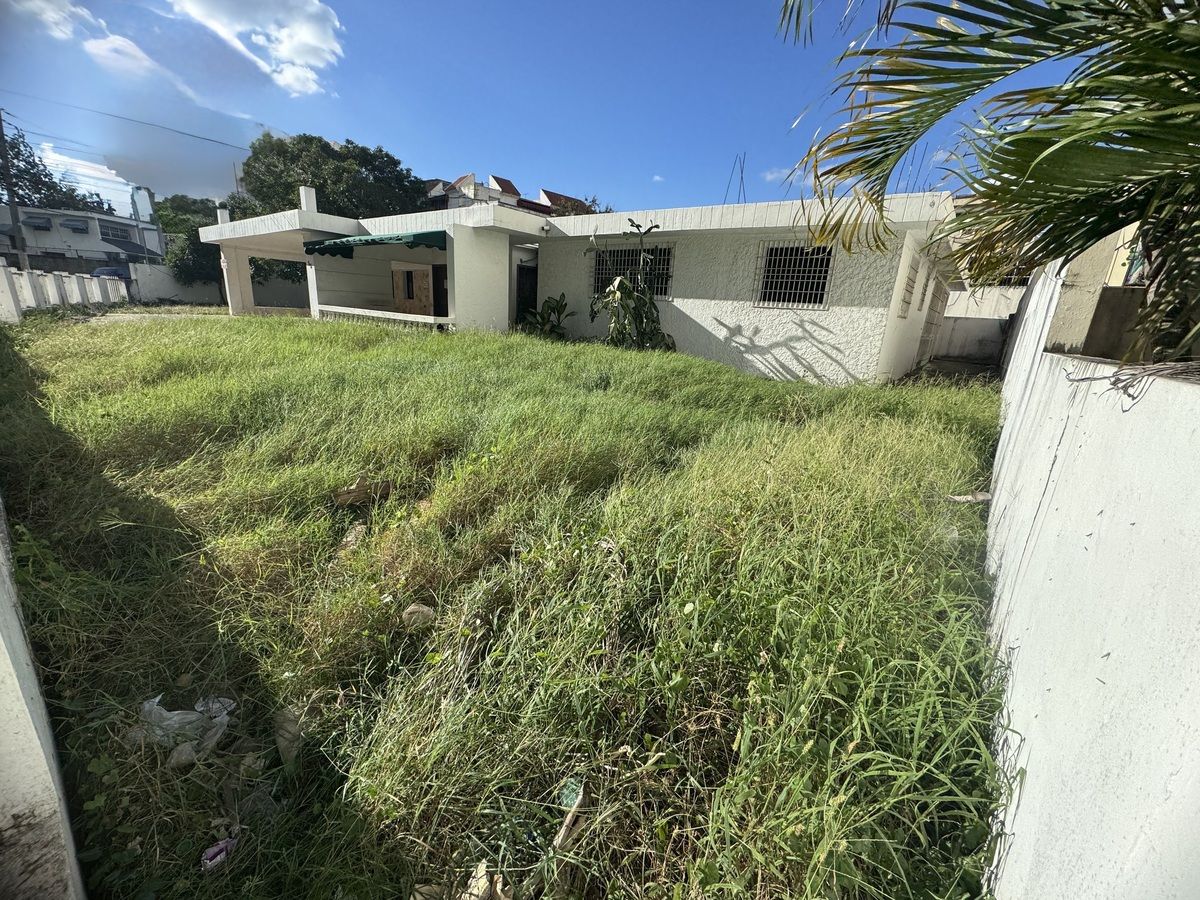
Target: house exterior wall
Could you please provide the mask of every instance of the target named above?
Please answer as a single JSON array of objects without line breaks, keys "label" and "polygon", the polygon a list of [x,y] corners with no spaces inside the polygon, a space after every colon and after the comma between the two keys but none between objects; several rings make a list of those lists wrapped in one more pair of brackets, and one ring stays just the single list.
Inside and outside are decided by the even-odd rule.
[{"label": "house exterior wall", "polygon": [[[797,239],[796,230],[788,228],[733,232],[723,231],[653,234],[651,243],[673,246],[672,298],[659,304],[664,329],[673,336],[680,351],[728,363],[747,371],[782,379],[804,378],[831,384],[874,379],[877,375],[883,332],[894,293],[901,243],[895,239],[883,253],[846,253],[839,248],[834,252],[824,309],[773,309],[756,307],[759,251],[764,241]],[[578,313],[566,322],[569,332],[578,337],[601,337],[605,332],[605,321],[588,322],[594,263],[587,238],[554,238],[540,243],[538,268],[539,300],[565,292],[571,309]],[[602,246],[630,245],[630,239],[601,239]]]},{"label": "house exterior wall", "polygon": [[1200,576],[1200,511],[1190,470],[1180,468],[1200,442],[1200,385],[1164,378],[1146,384],[1135,402],[1103,381],[1117,370],[1116,364],[1043,351],[1058,298],[1059,278],[1047,273],[1032,289],[1011,352],[1004,390],[1004,425],[998,449],[989,524],[989,567],[995,577],[995,643],[1010,655],[1007,696],[1012,735],[1004,756],[1010,773],[1024,767],[1024,777],[1002,825],[1009,837],[995,887],[998,900],[1059,900],[1065,898],[1164,900],[1196,897],[1200,886],[1200,714],[1200,617],[1195,614]]},{"label": "house exterior wall", "polygon": [[508,331],[511,322],[510,318],[513,264],[510,237],[505,232],[470,227],[458,224],[449,228],[449,301],[456,328],[499,331]]},{"label": "house exterior wall", "polygon": [[[897,379],[911,371],[919,362],[921,337],[931,305],[933,288],[938,275],[934,263],[922,250],[928,236],[921,232],[907,232],[898,248],[898,264],[884,324],[876,378],[885,381]],[[917,277],[911,301],[907,306],[906,315],[904,300],[907,293],[907,277],[912,261],[917,264]]]},{"label": "house exterior wall", "polygon": [[939,358],[963,360],[985,364],[995,364],[1000,362],[1004,344],[1004,329],[1009,319],[977,317],[945,317],[937,339],[933,355]]}]

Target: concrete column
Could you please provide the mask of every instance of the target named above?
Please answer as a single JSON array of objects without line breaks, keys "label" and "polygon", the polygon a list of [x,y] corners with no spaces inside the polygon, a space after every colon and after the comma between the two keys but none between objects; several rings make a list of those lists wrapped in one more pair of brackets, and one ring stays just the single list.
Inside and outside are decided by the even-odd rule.
[{"label": "concrete column", "polygon": [[12,271],[3,259],[0,259],[0,322],[14,324],[19,322],[21,318],[20,302],[16,290],[15,282]]},{"label": "concrete column", "polygon": [[250,260],[248,254],[222,248],[221,255],[221,262],[227,297],[231,316],[252,314],[254,310],[253,289],[250,268]]},{"label": "concrete column", "polygon": [[46,274],[46,285],[47,293],[50,299],[51,305],[63,307],[68,306],[68,301],[62,273],[55,272]]},{"label": "concrete column", "polygon": [[305,266],[309,304],[310,314],[313,319],[320,319],[317,277],[318,279],[318,274],[315,263],[315,257],[306,262]]},{"label": "concrete column", "polygon": [[309,186],[300,186],[299,190],[300,210],[317,212],[317,195],[315,189]]},{"label": "concrete column", "polygon": [[449,272],[449,306],[457,328],[502,331],[509,330],[509,301],[511,254],[509,236],[504,232],[479,229],[457,224],[452,226],[448,244]]},{"label": "concrete column", "polygon": [[71,304],[88,306],[89,300],[87,289],[87,277],[79,274],[68,276],[67,283],[68,291]]}]

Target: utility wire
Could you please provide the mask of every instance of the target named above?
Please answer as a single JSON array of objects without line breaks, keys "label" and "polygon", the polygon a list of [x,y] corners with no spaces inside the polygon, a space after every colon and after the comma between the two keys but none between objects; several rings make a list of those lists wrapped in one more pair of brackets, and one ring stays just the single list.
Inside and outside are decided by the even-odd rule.
[{"label": "utility wire", "polygon": [[164,125],[92,108],[43,97],[9,89],[0,88],[0,92],[96,114],[149,127],[156,128],[179,135],[216,144],[223,146],[248,152],[249,148],[213,138]]}]

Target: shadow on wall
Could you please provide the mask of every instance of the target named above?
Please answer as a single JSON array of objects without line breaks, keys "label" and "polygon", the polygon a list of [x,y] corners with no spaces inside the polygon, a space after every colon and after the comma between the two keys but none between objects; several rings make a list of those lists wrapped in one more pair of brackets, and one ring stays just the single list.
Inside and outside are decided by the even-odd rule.
[{"label": "shadow on wall", "polygon": [[836,334],[832,329],[797,315],[778,329],[788,333],[788,337],[765,338],[763,326],[733,324],[716,317],[711,318],[714,328],[709,328],[675,307],[679,314],[671,317],[668,327],[682,352],[728,363],[741,369],[780,380],[803,379],[825,384],[844,384],[862,380],[845,364],[846,352],[834,339]]}]

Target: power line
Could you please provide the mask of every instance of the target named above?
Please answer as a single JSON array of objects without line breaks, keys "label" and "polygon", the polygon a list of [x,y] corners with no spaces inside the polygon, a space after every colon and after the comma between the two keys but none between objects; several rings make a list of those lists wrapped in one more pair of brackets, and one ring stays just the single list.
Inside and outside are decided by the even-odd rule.
[{"label": "power line", "polygon": [[249,148],[213,138],[164,125],[92,108],[43,97],[9,89],[0,88],[0,92],[87,112],[105,116],[149,127],[156,128],[183,136],[220,145],[231,148],[249,152]]}]

